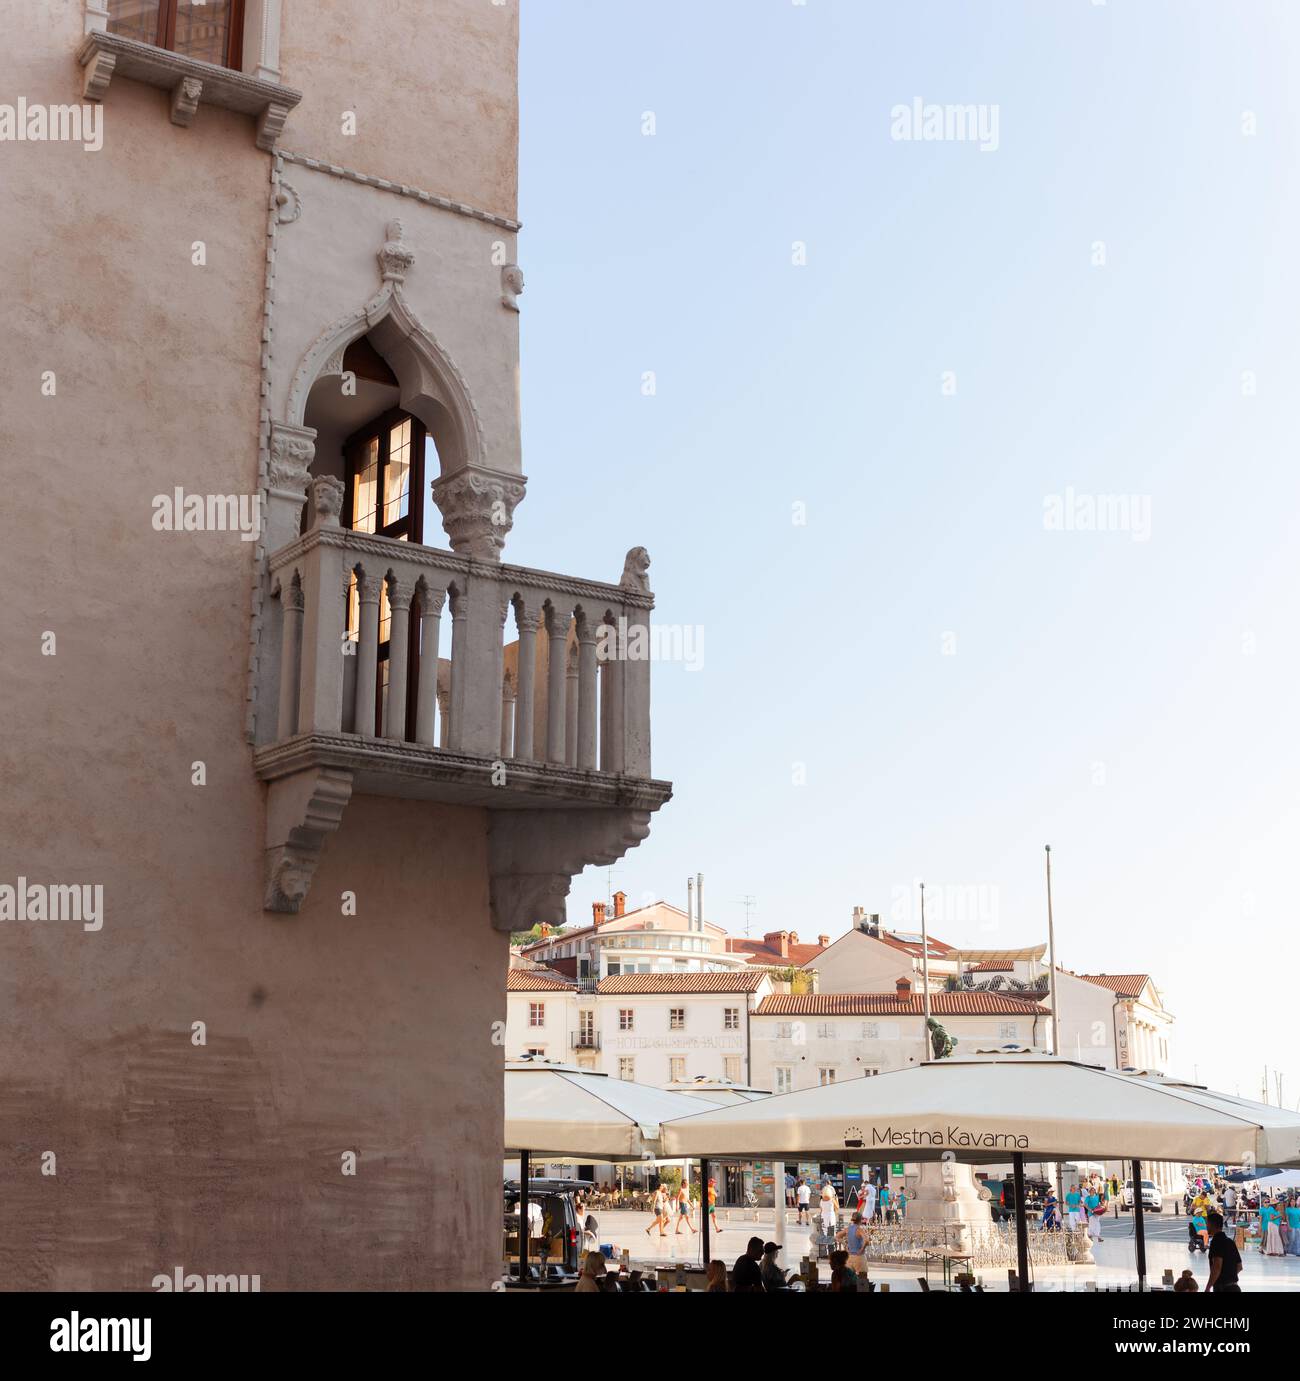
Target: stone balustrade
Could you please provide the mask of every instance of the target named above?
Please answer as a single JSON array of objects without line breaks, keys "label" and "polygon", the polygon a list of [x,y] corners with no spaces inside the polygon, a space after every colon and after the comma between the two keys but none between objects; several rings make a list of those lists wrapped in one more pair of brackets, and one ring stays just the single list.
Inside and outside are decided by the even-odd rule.
[{"label": "stone balustrade", "polygon": [[[534,918],[562,917],[569,876],[588,863],[615,858],[648,832],[649,815],[671,796],[671,787],[651,778],[648,558],[640,547],[630,552],[619,584],[582,580],[342,528],[337,521],[343,486],[335,479],[317,478],[312,485],[316,524],[269,554],[270,604],[255,769],[273,788],[268,818],[268,910],[297,910],[322,846],[354,791],[484,806],[493,813],[495,914],[503,928],[520,909]],[[388,626],[386,678],[380,679],[381,619]],[[446,621],[450,622],[450,658],[438,655]],[[505,639],[511,622],[518,638],[507,650]],[[545,829],[534,816],[548,812]]]}]

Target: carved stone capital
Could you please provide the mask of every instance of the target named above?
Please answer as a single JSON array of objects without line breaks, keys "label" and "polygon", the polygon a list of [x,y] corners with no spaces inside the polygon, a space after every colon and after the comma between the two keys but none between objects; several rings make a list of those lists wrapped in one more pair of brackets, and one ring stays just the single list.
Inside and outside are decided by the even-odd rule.
[{"label": "carved stone capital", "polygon": [[285,423],[273,422],[271,432],[269,472],[270,487],[304,497],[311,480],[309,470],[315,456],[315,429],[291,426]]},{"label": "carved stone capital", "polygon": [[438,588],[431,588],[422,578],[417,584],[417,593],[423,616],[440,616],[447,598],[447,590]]},{"label": "carved stone capital", "polygon": [[616,808],[588,810],[499,810],[491,812],[489,832],[490,897],[493,928],[508,932],[530,928],[536,921],[559,926],[565,921],[565,902],[573,876],[589,865],[607,866],[648,836],[651,812]]},{"label": "carved stone capital", "polygon": [[280,586],[279,591],[282,606],[285,610],[304,611],[305,607],[305,598],[301,583],[296,576]]},{"label": "carved stone capital", "polygon": [[525,482],[523,477],[477,467],[466,467],[453,474],[434,481],[432,487],[433,498],[440,511],[452,548],[457,554],[485,561],[499,561],[506,537],[512,527],[514,509],[525,495]]},{"label": "carved stone capital", "polygon": [[328,836],[337,830],[352,791],[353,772],[332,767],[308,770],[270,783],[267,806],[267,830],[265,910],[296,915],[308,891]]},{"label": "carved stone capital", "polygon": [[378,253],[382,278],[385,283],[403,284],[407,273],[414,264],[415,252],[403,243],[403,225],[400,219],[393,219],[386,227],[386,241]]},{"label": "carved stone capital", "polygon": [[312,500],[317,517],[317,527],[337,527],[345,493],[345,486],[342,481],[330,476],[319,476],[312,480],[311,485]]},{"label": "carved stone capital", "polygon": [[395,577],[388,581],[388,593],[390,608],[394,611],[405,613],[409,610],[414,592],[414,585],[409,582],[403,582]]},{"label": "carved stone capital", "polygon": [[385,578],[380,576],[362,575],[358,580],[359,600],[361,604],[378,604],[382,587],[385,583]]},{"label": "carved stone capital", "polygon": [[527,608],[527,606],[520,605],[516,607],[516,627],[520,633],[526,632],[535,633],[541,624],[542,615],[540,610]]}]

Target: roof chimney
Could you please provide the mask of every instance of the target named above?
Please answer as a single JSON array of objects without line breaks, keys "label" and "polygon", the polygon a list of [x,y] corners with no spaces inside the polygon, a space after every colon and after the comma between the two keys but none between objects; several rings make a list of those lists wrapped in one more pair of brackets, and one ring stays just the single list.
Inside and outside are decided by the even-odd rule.
[{"label": "roof chimney", "polygon": [[763,938],[763,942],[767,946],[778,950],[782,958],[789,958],[789,937],[786,931],[766,933]]},{"label": "roof chimney", "polygon": [[817,941],[819,948],[824,949],[828,947],[830,943],[830,936],[823,934],[817,937]]},{"label": "roof chimney", "polygon": [[905,977],[900,977],[896,983],[896,995],[901,1000],[909,1000],[912,994],[912,988],[911,981]]},{"label": "roof chimney", "polygon": [[861,927],[865,917],[865,909],[861,906],[856,906],[853,909],[852,920],[854,929]]},{"label": "roof chimney", "polygon": [[704,927],[703,904],[703,872],[697,872],[696,879],[696,929],[702,932]]},{"label": "roof chimney", "polygon": [[789,941],[791,945],[798,944],[798,937],[797,932],[791,931],[789,934]]},{"label": "roof chimney", "polygon": [[688,876],[687,883],[687,903],[688,931],[692,931],[695,929],[694,888],[694,879]]},{"label": "roof chimney", "polygon": [[614,907],[614,918],[622,918],[625,913],[626,893],[619,891],[614,893],[613,897]]},{"label": "roof chimney", "polygon": [[603,923],[606,918],[605,904],[597,901],[592,904],[593,916],[593,927],[597,928]]}]

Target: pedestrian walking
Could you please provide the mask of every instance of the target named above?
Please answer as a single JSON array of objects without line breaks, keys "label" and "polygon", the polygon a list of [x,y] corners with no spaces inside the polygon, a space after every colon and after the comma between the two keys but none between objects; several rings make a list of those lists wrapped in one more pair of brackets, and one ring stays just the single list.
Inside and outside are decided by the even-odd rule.
[{"label": "pedestrian walking", "polygon": [[707,1185],[706,1206],[706,1211],[709,1216],[708,1221],[712,1233],[720,1234],[723,1230],[718,1224],[716,1216],[716,1207],[717,1195],[715,1179],[710,1178]]},{"label": "pedestrian walking", "polygon": [[646,1235],[652,1235],[652,1229],[657,1226],[659,1230],[659,1236],[663,1237],[667,1235],[666,1230],[668,1219],[668,1196],[665,1187],[661,1184],[656,1188],[652,1201],[652,1210],[653,1216],[651,1225],[645,1228]]},{"label": "pedestrian walking", "polygon": [[820,1213],[823,1235],[834,1237],[838,1224],[838,1201],[833,1186],[827,1181],[822,1187],[820,1198]]},{"label": "pedestrian walking", "polygon": [[796,1196],[798,1213],[797,1222],[801,1225],[807,1225],[809,1221],[808,1216],[811,1197],[811,1189],[806,1180],[801,1176],[797,1183]]},{"label": "pedestrian walking", "polygon": [[684,1221],[693,1235],[698,1231],[693,1220],[690,1196],[688,1188],[684,1179],[677,1194],[677,1224],[674,1235],[680,1235]]}]

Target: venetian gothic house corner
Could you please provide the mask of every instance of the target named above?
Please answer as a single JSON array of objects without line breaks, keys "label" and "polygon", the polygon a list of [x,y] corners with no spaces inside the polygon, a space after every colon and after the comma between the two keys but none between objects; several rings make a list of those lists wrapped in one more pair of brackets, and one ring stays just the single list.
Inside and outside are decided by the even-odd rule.
[{"label": "venetian gothic house corner", "polygon": [[[653,611],[645,549],[633,548],[617,582],[511,566],[502,555],[527,483],[521,464],[517,388],[519,300],[524,279],[515,261],[516,222],[280,153],[274,159],[269,197],[261,481],[266,519],[253,599],[249,722],[256,772],[268,785],[265,907],[295,913],[309,891],[316,865],[355,793],[482,807],[488,811],[492,924],[505,932],[541,921],[561,923],[571,877],[589,864],[609,864],[648,835],[650,816],[672,793],[651,773],[649,661],[598,655],[598,643],[626,649]],[[623,639],[601,639],[601,628],[625,630]]]}]

